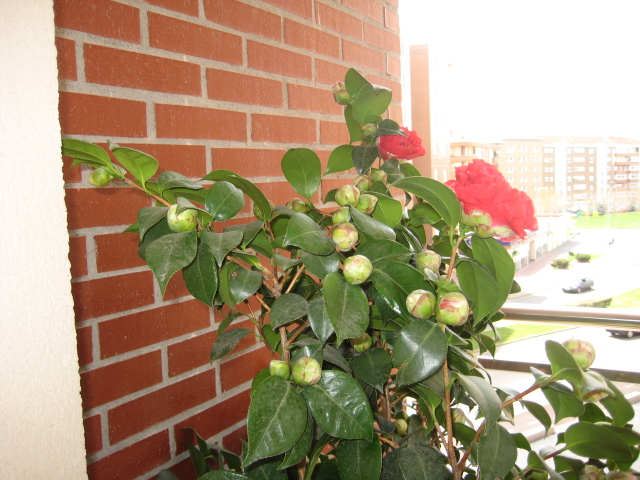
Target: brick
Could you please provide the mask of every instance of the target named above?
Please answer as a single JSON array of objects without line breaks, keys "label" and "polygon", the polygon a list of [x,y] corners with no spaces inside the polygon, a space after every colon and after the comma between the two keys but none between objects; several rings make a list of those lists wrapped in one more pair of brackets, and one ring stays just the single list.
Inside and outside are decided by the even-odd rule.
[{"label": "brick", "polygon": [[109,434],[110,443],[115,444],[131,436],[203,403],[215,397],[215,370],[211,369],[175,383],[113,408],[108,412]]},{"label": "brick", "polygon": [[277,107],[283,107],[282,82],[275,80],[216,69],[207,69],[206,73],[208,97],[211,99],[239,103]]},{"label": "brick", "polygon": [[59,92],[59,116],[62,132],[66,134],[114,136],[136,138],[147,136],[146,119],[146,106],[144,102],[67,92]]},{"label": "brick", "polygon": [[99,324],[100,353],[103,359],[131,351],[199,330],[210,327],[209,310],[208,306],[196,300],[190,300],[118,317],[110,320],[104,321]]},{"label": "brick", "polygon": [[243,445],[243,440],[246,441],[247,437],[247,426],[245,425],[235,430],[231,433],[223,437],[223,445],[225,449],[240,455],[242,451]]},{"label": "brick", "polygon": [[310,57],[284,49],[248,40],[247,44],[248,46],[248,67],[260,70],[292,77],[307,79],[311,79],[312,73],[312,63]]},{"label": "brick", "polygon": [[258,142],[293,143],[301,144],[308,143],[315,143],[317,140],[316,127],[316,120],[307,118],[300,118],[289,116],[280,116],[257,114],[252,114],[252,140]]},{"label": "brick", "polygon": [[146,263],[137,253],[139,236],[131,233],[118,233],[114,234],[95,235],[96,249],[96,259],[97,269],[99,273],[127,269],[146,265]]},{"label": "brick", "polygon": [[384,54],[371,48],[367,47],[345,40],[343,40],[343,60],[349,63],[364,66],[376,70],[380,72],[384,71]]},{"label": "brick", "polygon": [[228,63],[239,65],[243,64],[242,47],[242,40],[240,36],[179,20],[166,16],[153,13],[149,13],[149,46],[166,50]]},{"label": "brick", "polygon": [[176,441],[176,455],[187,450],[187,444],[192,443],[194,439],[193,433],[185,428],[187,427],[195,429],[201,437],[207,439],[230,427],[246,418],[250,400],[249,391],[245,390],[239,394],[223,401],[176,424],[174,428]]},{"label": "brick", "polygon": [[55,42],[57,52],[57,56],[58,78],[68,80],[77,80],[77,68],[75,50],[75,42],[72,40],[59,37],[56,37]]},{"label": "brick", "polygon": [[281,17],[262,9],[233,0],[204,0],[204,8],[206,18],[214,22],[231,28],[237,30],[261,36],[275,40],[281,40]]},{"label": "brick", "polygon": [[269,352],[266,348],[248,353],[230,360],[224,361],[220,366],[220,376],[223,393],[253,379],[256,374],[261,370],[269,366],[269,363],[272,358]]},{"label": "brick", "polygon": [[71,167],[73,160],[71,157],[66,156],[62,156],[62,166],[63,178],[66,183],[78,183],[82,182],[82,169],[81,165],[78,165]]},{"label": "brick", "polygon": [[397,122],[402,125],[404,123],[403,120],[403,111],[401,105],[391,104],[388,110],[388,118],[396,119]]},{"label": "brick", "polygon": [[316,59],[316,81],[323,84],[332,85],[338,81],[344,82],[345,76],[349,68],[348,66],[341,65],[319,59]]},{"label": "brick", "polygon": [[382,5],[375,0],[343,0],[342,4],[356,11],[373,20],[381,23],[383,20],[383,9]]},{"label": "brick", "polygon": [[68,211],[68,228],[75,229],[114,225],[129,225],[137,221],[137,213],[140,208],[150,206],[149,200],[145,195],[130,188],[92,188],[66,189],[66,195],[65,199]]},{"label": "brick", "polygon": [[336,103],[330,90],[292,84],[288,84],[288,96],[289,108],[293,110],[301,110],[325,114],[341,115],[343,112],[343,107]]},{"label": "brick", "polygon": [[321,3],[316,2],[316,21],[318,25],[347,36],[357,39],[362,39],[363,35],[362,30],[363,26],[363,22],[359,19],[345,12],[333,8]]},{"label": "brick", "polygon": [[92,83],[137,89],[196,96],[201,94],[200,67],[195,64],[95,45],[85,44],[84,49],[86,81]]},{"label": "brick", "polygon": [[388,8],[384,8],[384,23],[385,27],[399,33],[400,32],[399,17],[397,12]]},{"label": "brick", "polygon": [[55,25],[59,27],[80,31],[104,37],[108,37],[135,43],[140,43],[140,26],[139,9],[109,0],[56,0],[54,3]]},{"label": "brick", "polygon": [[285,18],[284,30],[285,34],[285,42],[290,45],[323,55],[339,58],[340,52],[340,42],[339,37]]},{"label": "brick", "polygon": [[115,452],[108,456],[87,465],[88,477],[92,480],[133,480],[169,461],[171,457],[170,452],[168,431],[165,430]]},{"label": "brick", "polygon": [[157,136],[162,138],[206,139],[215,140],[246,141],[247,137],[246,128],[246,114],[239,112],[197,107],[157,104],[156,109]]},{"label": "brick", "polygon": [[386,0],[386,1],[397,9],[399,6],[399,0]]},{"label": "brick", "polygon": [[373,84],[383,86],[391,90],[393,94],[393,101],[400,103],[402,100],[402,85],[398,80],[398,82],[377,76],[372,75],[367,78]]},{"label": "brick", "polygon": [[170,279],[166,287],[163,299],[167,301],[176,299],[186,297],[191,295],[187,288],[186,284],[184,281],[182,273],[178,272]]},{"label": "brick", "polygon": [[[255,183],[262,190],[266,197],[276,205],[284,206],[290,199],[301,196],[290,186],[289,182],[284,181],[280,182],[274,181],[266,183]],[[313,199],[314,203],[316,202],[319,197],[317,193]]]},{"label": "brick", "polygon": [[81,384],[83,407],[86,411],[144,389],[162,382],[161,352],[157,350],[140,356],[95,369],[86,371],[81,373]]},{"label": "brick", "polygon": [[72,292],[74,300],[74,308],[77,322],[106,315],[141,307],[153,303],[153,280],[151,271],[139,272],[72,283]]},{"label": "brick", "polygon": [[157,144],[128,144],[122,143],[120,145],[139,150],[157,159],[159,163],[159,168],[156,176],[165,171],[174,171],[193,179],[199,180],[207,174],[206,159],[206,147],[203,145],[179,145]]},{"label": "brick", "polygon": [[401,77],[401,66],[400,59],[390,55],[386,54],[387,68],[386,73],[395,77]]},{"label": "brick", "polygon": [[320,142],[324,145],[339,145],[348,144],[350,139],[348,131],[344,122],[338,122],[320,121]]},{"label": "brick", "polygon": [[278,176],[282,176],[281,165],[281,160],[287,150],[249,149],[223,148],[212,148],[212,166],[214,170],[221,169],[230,170],[244,177],[255,177]]},{"label": "brick", "polygon": [[78,358],[80,366],[85,366],[93,362],[93,357],[92,326],[80,328],[76,329],[77,342]]},{"label": "brick", "polygon": [[84,422],[85,446],[87,455],[91,455],[103,449],[101,426],[101,419],[100,415],[95,415],[84,419],[83,424]]},{"label": "brick", "polygon": [[364,25],[364,39],[366,43],[377,47],[392,53],[400,54],[400,38],[398,34],[388,30],[366,23]]},{"label": "brick", "polygon": [[311,0],[262,0],[265,2],[279,7],[285,10],[305,18],[311,19],[313,10]]},{"label": "brick", "polygon": [[[196,479],[198,475],[193,462],[189,456],[183,460],[179,462],[174,465],[168,467],[168,471],[169,470],[179,479]],[[149,480],[157,480],[156,476],[149,478]]]},{"label": "brick", "polygon": [[198,0],[143,0],[144,2],[164,8],[183,13],[193,16],[198,16],[199,12],[198,4]]},{"label": "brick", "polygon": [[87,258],[86,237],[69,237],[69,258],[71,265],[71,274],[72,278],[84,276],[88,275]]}]

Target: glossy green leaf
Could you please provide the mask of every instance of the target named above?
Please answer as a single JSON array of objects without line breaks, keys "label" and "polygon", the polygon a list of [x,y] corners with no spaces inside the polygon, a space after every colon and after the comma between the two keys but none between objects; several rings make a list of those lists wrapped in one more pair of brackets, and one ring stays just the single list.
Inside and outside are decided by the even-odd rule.
[{"label": "glossy green leaf", "polygon": [[158,161],[151,156],[143,152],[133,149],[125,147],[121,147],[115,144],[109,143],[109,147],[117,159],[127,171],[128,170],[138,181],[139,179],[144,189],[146,181],[156,173],[158,168]]},{"label": "glossy green leaf", "polygon": [[330,344],[326,344],[323,348],[323,357],[324,361],[328,362],[342,369],[347,373],[352,373],[349,363],[347,361],[340,351],[334,348]]},{"label": "glossy green leaf", "polygon": [[387,239],[388,240],[395,240],[395,234],[394,230],[385,224],[361,212],[352,206],[350,209],[353,222],[359,230],[363,232],[367,236],[377,240]]},{"label": "glossy green leaf", "polygon": [[479,439],[478,446],[478,464],[482,480],[492,480],[496,478],[503,478],[511,469],[515,463],[517,458],[517,449],[515,443],[507,430],[498,424],[490,428],[488,432]]},{"label": "glossy green leaf", "polygon": [[445,480],[448,476],[443,459],[439,452],[432,447],[424,443],[417,443],[407,447],[395,449],[390,452],[384,457],[383,462],[382,474],[379,480]]},{"label": "glossy green leaf", "polygon": [[278,376],[271,376],[263,381],[254,391],[247,418],[247,432],[249,443],[248,451],[242,465],[248,465],[260,459],[277,455],[291,449],[302,436],[307,426],[307,409],[303,399],[287,381]]},{"label": "glossy green leaf", "polygon": [[353,357],[350,362],[351,368],[355,377],[361,381],[375,388],[383,394],[384,385],[388,379],[392,368],[392,363],[390,355],[385,349],[375,347],[365,351]]},{"label": "glossy green leaf", "polygon": [[316,255],[301,249],[300,253],[300,257],[308,272],[322,280],[330,273],[334,273],[339,271],[340,263],[340,258],[337,252],[335,251],[328,255]]},{"label": "glossy green leaf", "polygon": [[163,171],[158,177],[158,187],[161,192],[168,189],[179,188],[184,188],[192,190],[199,190],[204,188],[198,183],[179,173],[170,171]]},{"label": "glossy green leaf", "polygon": [[253,463],[249,468],[245,469],[244,473],[250,480],[288,480],[288,476],[286,472],[280,468],[281,458],[277,458],[269,458]]},{"label": "glossy green leaf", "polygon": [[252,478],[245,475],[238,473],[226,470],[214,470],[209,472],[208,472],[198,478],[198,480],[249,480]]},{"label": "glossy green leaf", "polygon": [[260,272],[255,270],[248,270],[243,268],[239,268],[233,272],[229,280],[229,289],[236,304],[245,300],[255,293],[259,289],[262,284],[262,276]]},{"label": "glossy green leaf", "polygon": [[548,465],[542,458],[539,454],[534,451],[529,451],[528,458],[528,466],[529,466],[538,470],[545,471],[549,474],[549,480],[565,480],[565,478]]},{"label": "glossy green leaf", "polygon": [[210,353],[210,359],[212,362],[221,358],[230,353],[245,336],[252,333],[250,330],[242,328],[238,328],[225,331],[218,335]]},{"label": "glossy green leaf", "polygon": [[622,461],[631,460],[633,457],[631,450],[624,440],[610,430],[602,426],[583,422],[572,424],[566,431],[564,437],[568,450],[577,455],[590,458],[606,459],[610,459]]},{"label": "glossy green leaf", "polygon": [[386,195],[369,191],[369,193],[379,199],[372,214],[373,218],[392,228],[398,224],[402,218],[403,212],[402,204],[398,201]]},{"label": "glossy green leaf", "polygon": [[347,374],[337,370],[323,371],[321,380],[316,384],[303,387],[303,395],[314,418],[321,429],[331,435],[343,439],[370,439],[373,432],[373,417],[367,397],[357,381]]},{"label": "glossy green leaf", "polygon": [[410,250],[394,241],[388,240],[371,240],[359,246],[356,251],[357,254],[366,256],[373,264],[382,263],[388,261],[403,263],[408,263],[411,258],[412,254]]},{"label": "glossy green leaf", "polygon": [[256,220],[246,224],[229,226],[224,228],[224,232],[239,231],[243,234],[242,241],[240,245],[243,249],[247,247],[256,237],[261,230],[264,225],[264,222],[260,220]]},{"label": "glossy green leaf", "polygon": [[548,432],[552,424],[552,420],[546,410],[543,406],[535,402],[523,400],[522,401],[523,406],[544,426],[545,430],[545,434]]},{"label": "glossy green leaf", "polygon": [[324,173],[326,175],[333,173],[346,171],[354,167],[352,157],[353,145],[340,145],[333,150],[330,155],[327,166]]},{"label": "glossy green leaf", "polygon": [[631,446],[640,445],[640,432],[633,430],[629,427],[625,426],[626,427],[614,426],[604,421],[596,423],[596,424],[605,428],[615,434],[623,440],[627,445]]},{"label": "glossy green leaf", "polygon": [[495,280],[497,285],[498,294],[496,302],[496,310],[502,306],[510,293],[515,271],[515,265],[512,257],[507,251],[505,247],[496,240],[492,238],[485,239],[474,235],[472,239],[473,254],[475,259],[481,263],[491,274]]},{"label": "glossy green leaf", "polygon": [[335,252],[335,245],[324,230],[309,217],[302,213],[297,213],[292,216],[288,225],[283,245],[286,246],[292,245],[317,255],[328,255]]},{"label": "glossy green leaf", "polygon": [[409,163],[402,163],[404,164],[400,164],[400,170],[404,177],[420,177],[422,176],[420,172],[413,164]]},{"label": "glossy green leaf", "polygon": [[358,173],[362,175],[367,173],[377,158],[378,154],[377,146],[361,145],[354,147],[351,153],[352,157],[352,164]]},{"label": "glossy green leaf", "polygon": [[245,199],[242,191],[229,182],[223,181],[218,181],[211,186],[207,194],[205,201],[205,208],[212,216],[215,221],[224,221],[232,218],[245,207]]},{"label": "glossy green leaf", "polygon": [[242,232],[236,231],[222,233],[204,232],[201,233],[201,239],[204,244],[214,256],[219,266],[221,266],[224,261],[227,254],[241,242],[242,238]]},{"label": "glossy green leaf", "polygon": [[424,289],[435,293],[433,289],[429,283],[425,281],[423,275],[410,265],[393,261],[395,262],[376,262],[371,276],[371,280],[376,289],[387,304],[396,314],[404,317],[411,321],[414,318],[407,312],[405,303],[408,295],[415,290],[420,289]]},{"label": "glossy green leaf", "polygon": [[354,119],[362,125],[373,122],[387,110],[392,100],[392,91],[383,87],[374,86],[373,89],[360,93],[355,100],[352,106]]},{"label": "glossy green leaf", "polygon": [[360,128],[360,124],[354,119],[353,114],[353,109],[351,106],[347,106],[344,111],[344,115],[345,121],[349,134],[350,139],[350,143],[358,142],[362,140],[362,133]]},{"label": "glossy green leaf", "polygon": [[302,196],[310,200],[320,186],[321,173],[321,165],[320,160],[316,153],[309,149],[305,148],[295,148],[287,151],[283,157],[281,163],[282,172],[287,180],[295,191]]},{"label": "glossy green leaf", "polygon": [[193,297],[210,306],[213,306],[218,286],[218,273],[214,257],[202,243],[198,246],[196,256],[192,263],[183,268],[182,274],[187,288]]},{"label": "glossy green leaf", "polygon": [[323,296],[327,313],[337,337],[337,345],[341,344],[343,340],[360,336],[367,328],[369,321],[369,306],[367,298],[364,292],[360,286],[348,284],[340,273],[330,273],[325,278],[323,286]]},{"label": "glossy green leaf", "polygon": [[584,411],[584,406],[582,402],[576,398],[574,394],[567,388],[562,391],[558,390],[558,385],[554,385],[553,387],[543,387],[542,390],[544,395],[554,410],[555,418],[555,424],[565,418],[576,417],[580,416]]},{"label": "glossy green leaf", "polygon": [[174,274],[191,263],[196,256],[197,248],[197,235],[195,231],[191,231],[166,235],[148,244],[145,249],[145,259],[149,265],[160,287],[160,290],[163,296],[168,282]]},{"label": "glossy green leaf", "polygon": [[283,325],[287,324],[307,315],[309,311],[309,304],[305,298],[295,293],[286,293],[276,299],[271,308],[270,315],[270,323],[274,329]]},{"label": "glossy green leaf", "polygon": [[613,420],[613,424],[620,427],[623,426],[629,422],[635,417],[633,406],[629,402],[624,395],[612,382],[605,378],[606,386],[615,394],[609,396],[602,400],[600,402],[605,409],[609,412]]},{"label": "glossy green leaf", "polygon": [[433,374],[443,363],[447,353],[447,339],[443,331],[433,322],[421,319],[417,319],[401,330],[393,343],[393,351],[392,358],[393,364],[398,370],[396,379],[399,385],[406,385],[418,382]]},{"label": "glossy green leaf", "polygon": [[456,263],[457,275],[462,292],[473,302],[473,311],[475,322],[478,322],[498,310],[498,288],[495,280],[490,273],[477,263],[469,259],[461,258]]},{"label": "glossy green leaf", "polygon": [[264,195],[261,190],[252,183],[235,173],[227,170],[218,170],[210,173],[203,178],[203,180],[220,181],[226,181],[231,183],[242,190],[245,194],[255,202],[260,210],[265,216],[265,218],[270,218],[272,210],[268,200]]},{"label": "glossy green leaf", "polygon": [[369,92],[373,90],[373,85],[360,73],[354,68],[350,68],[345,75],[345,87],[350,96],[354,99],[358,98],[362,94]]},{"label": "glossy green leaf", "polygon": [[486,424],[486,428],[485,432],[490,431],[499,418],[501,413],[501,401],[493,387],[486,379],[479,377],[458,374],[458,378],[470,397],[475,401],[485,418]]},{"label": "glossy green leaf", "polygon": [[168,207],[144,207],[139,210],[137,215],[140,238],[143,239],[149,229],[166,217],[168,211]]},{"label": "glossy green leaf", "polygon": [[66,138],[62,140],[62,154],[74,158],[73,166],[82,163],[90,165],[94,167],[106,167],[109,169],[113,169],[111,159],[106,151],[102,148],[91,143],[80,140]]},{"label": "glossy green leaf", "polygon": [[390,119],[384,119],[380,124],[376,132],[376,135],[397,135],[407,137],[407,135],[402,129],[401,131],[398,123]]},{"label": "glossy green leaf", "polygon": [[395,181],[391,186],[402,189],[421,198],[431,205],[441,216],[447,225],[454,227],[459,223],[461,212],[460,204],[455,194],[450,188],[435,180],[424,177],[406,177]]},{"label": "glossy green leaf", "polygon": [[[281,469],[285,469],[291,466],[295,465],[304,460],[312,444],[314,429],[313,419],[308,412],[307,424],[304,433],[292,448],[286,452],[283,460],[279,467]],[[271,480],[268,476],[265,480]]]},{"label": "glossy green leaf", "polygon": [[218,335],[222,334],[227,329],[229,325],[239,318],[246,318],[244,314],[239,313],[235,312],[237,313],[229,313],[225,319],[218,325],[218,330],[217,328]]},{"label": "glossy green leaf", "polygon": [[283,256],[279,254],[275,254],[273,258],[276,264],[282,271],[286,271],[302,263],[301,259],[292,258]]},{"label": "glossy green leaf", "polygon": [[380,442],[375,434],[371,439],[343,440],[339,443],[336,450],[337,464],[341,479],[358,480],[378,480],[381,474],[382,462],[382,451]]},{"label": "glossy green leaf", "polygon": [[321,343],[325,343],[334,332],[334,331],[328,316],[324,300],[322,297],[317,297],[310,302],[309,303],[308,317],[311,328]]},{"label": "glossy green leaf", "polygon": [[582,386],[582,372],[572,356],[566,348],[561,344],[552,340],[547,340],[545,343],[545,349],[547,357],[551,365],[553,377],[556,378],[567,380],[575,385]]},{"label": "glossy green leaf", "polygon": [[228,306],[232,308],[236,305],[236,301],[231,292],[230,285],[231,278],[234,273],[242,267],[228,261],[219,272],[219,284],[218,288],[219,294],[223,302]]}]

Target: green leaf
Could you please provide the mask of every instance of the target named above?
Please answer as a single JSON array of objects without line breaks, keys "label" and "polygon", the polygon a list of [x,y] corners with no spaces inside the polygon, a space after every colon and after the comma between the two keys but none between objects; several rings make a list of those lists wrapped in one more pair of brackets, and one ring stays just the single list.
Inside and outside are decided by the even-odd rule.
[{"label": "green leaf", "polygon": [[323,297],[318,297],[309,302],[309,308],[308,317],[311,328],[321,343],[325,343],[330,336],[334,333],[333,326],[332,326],[327,313],[325,303]]},{"label": "green leaf", "polygon": [[338,444],[336,451],[337,462],[340,478],[352,480],[378,480],[380,476],[382,465],[382,451],[380,442],[375,434],[371,439],[343,440]]},{"label": "green leaf", "polygon": [[255,293],[259,289],[262,284],[262,276],[260,272],[255,270],[248,270],[243,268],[239,268],[232,273],[229,282],[229,289],[231,294],[234,299],[236,304],[245,300]]},{"label": "green leaf", "polygon": [[286,293],[276,299],[271,308],[270,315],[270,322],[273,329],[289,323],[307,315],[309,312],[309,304],[306,299],[299,295],[294,293]]},{"label": "green leaf", "polygon": [[270,458],[268,459],[253,463],[244,473],[249,478],[253,480],[288,480],[288,474],[280,468],[281,458]]},{"label": "green leaf", "polygon": [[163,171],[158,177],[158,186],[160,193],[167,189],[180,188],[184,188],[192,190],[200,190],[204,188],[201,185],[193,181],[187,177],[176,172],[168,171]]},{"label": "green leaf", "polygon": [[213,306],[218,286],[218,273],[213,255],[207,249],[202,243],[198,246],[196,256],[193,262],[187,266],[183,268],[182,274],[187,288],[193,297],[210,306]]},{"label": "green leaf", "polygon": [[445,480],[448,476],[442,457],[438,451],[431,447],[423,443],[417,443],[408,447],[395,449],[390,452],[384,457],[382,473],[380,480]]},{"label": "green leaf", "polygon": [[401,330],[393,343],[393,352],[392,356],[393,364],[398,370],[396,379],[399,385],[406,385],[418,382],[433,374],[443,363],[447,353],[447,339],[443,331],[433,322],[421,319],[416,319]]},{"label": "green leaf", "polygon": [[422,176],[420,172],[413,164],[407,163],[402,163],[404,164],[400,164],[400,170],[404,177],[420,177]]},{"label": "green leaf", "polygon": [[324,173],[326,175],[333,173],[346,171],[354,167],[352,157],[353,145],[340,145],[333,150],[330,155],[327,166]]},{"label": "green leaf", "polygon": [[325,277],[323,287],[323,296],[327,313],[337,337],[337,345],[340,345],[344,339],[359,337],[366,329],[369,322],[369,306],[367,298],[362,289],[357,285],[351,285],[346,282],[340,273],[330,273]]},{"label": "green leaf", "polygon": [[320,279],[324,279],[327,274],[338,272],[340,265],[340,258],[337,252],[335,251],[328,255],[316,255],[301,249],[300,254],[300,258],[308,271]]},{"label": "green leaf", "polygon": [[265,218],[270,218],[272,210],[268,200],[264,195],[261,190],[252,183],[235,173],[227,170],[217,170],[206,175],[202,180],[221,181],[226,181],[231,183],[242,190],[245,194],[255,202],[260,210],[264,214]]},{"label": "green leaf", "polygon": [[244,317],[245,317],[245,315],[240,313],[229,313],[225,319],[219,324],[217,331],[218,335],[222,334],[232,322],[239,318]]},{"label": "green leaf", "polygon": [[224,232],[239,231],[243,234],[241,245],[243,249],[247,247],[256,237],[261,230],[264,225],[264,222],[260,220],[256,220],[249,223],[241,225],[237,225],[229,226],[224,228]]},{"label": "green leaf", "polygon": [[562,419],[572,417],[579,417],[584,411],[584,406],[582,402],[576,398],[574,394],[567,388],[562,391],[558,390],[559,385],[555,384],[551,387],[543,387],[542,390],[544,395],[549,402],[553,409],[555,414],[555,423],[559,423]]},{"label": "green leaf", "polygon": [[343,439],[370,439],[373,433],[373,416],[367,397],[357,381],[347,374],[337,370],[323,371],[322,377],[318,383],[303,387],[303,395],[314,418],[321,429],[331,435]]},{"label": "green leaf", "polygon": [[198,477],[198,480],[249,480],[252,478],[242,474],[226,470],[215,470]]},{"label": "green leaf", "polygon": [[403,208],[400,202],[386,195],[373,192],[367,192],[379,199],[372,214],[373,218],[392,228],[398,224],[401,221],[403,213]]},{"label": "green leaf", "polygon": [[210,353],[210,359],[212,362],[221,358],[230,353],[245,336],[252,333],[250,330],[242,328],[238,328],[225,331],[218,335]]},{"label": "green leaf", "polygon": [[359,146],[355,146],[352,151],[352,163],[358,173],[362,175],[367,173],[378,156],[378,150],[376,146],[361,145]]},{"label": "green leaf", "polygon": [[474,303],[473,309],[474,319],[476,323],[498,310],[498,288],[495,279],[481,266],[473,260],[464,258],[460,258],[456,263],[456,267],[458,274],[458,278],[462,292]]},{"label": "green leaf", "polygon": [[389,89],[382,87],[374,86],[372,90],[364,91],[358,95],[353,104],[353,118],[362,125],[369,123],[373,123],[378,117],[385,113],[391,103],[392,97],[392,93]]},{"label": "green leaf", "polygon": [[145,249],[145,259],[149,265],[160,287],[161,293],[163,296],[168,282],[174,274],[191,263],[196,256],[197,248],[197,235],[195,231],[191,231],[166,235],[148,244]]},{"label": "green leaf", "polygon": [[[460,381],[470,397],[474,400],[485,417],[486,423],[486,429],[490,431],[501,415],[501,400],[490,383],[483,378],[472,376],[468,376],[458,373]],[[486,435],[487,430],[484,431]]]},{"label": "green leaf", "polygon": [[156,480],[179,480],[179,479],[172,471],[168,470],[161,470],[158,474],[156,478]]},{"label": "green leaf", "polygon": [[287,151],[283,157],[281,163],[282,171],[285,177],[292,187],[297,193],[310,200],[320,186],[321,172],[321,163],[316,153],[309,149],[305,148],[295,148]]},{"label": "green leaf", "polygon": [[361,95],[365,93],[369,92],[373,90],[373,85],[361,74],[356,70],[354,68],[350,68],[345,75],[345,87],[350,96],[354,99],[356,99]]},{"label": "green leaf", "polygon": [[407,137],[407,135],[404,131],[400,130],[398,123],[390,119],[384,119],[380,124],[376,132],[376,135],[397,135]]},{"label": "green leaf", "polygon": [[347,106],[344,111],[345,123],[346,123],[350,138],[350,144],[362,140],[362,133],[360,128],[360,124],[354,119],[353,114],[353,109],[351,106]]},{"label": "green leaf", "polygon": [[491,274],[496,281],[498,293],[496,303],[496,309],[500,308],[504,303],[510,293],[515,271],[515,265],[511,256],[500,242],[492,238],[485,239],[477,236],[472,237],[473,257],[481,263]]},{"label": "green leaf", "polygon": [[357,355],[350,360],[350,365],[356,378],[369,385],[375,388],[382,394],[384,385],[388,379],[392,368],[392,362],[388,352],[381,348],[372,348]]},{"label": "green leaf", "polygon": [[334,365],[339,367],[347,373],[352,373],[351,369],[349,365],[344,357],[340,351],[334,348],[329,344],[324,345],[322,352],[323,352],[323,359],[328,362]]},{"label": "green leaf", "polygon": [[496,478],[503,478],[511,469],[515,463],[517,458],[517,449],[514,441],[511,436],[505,428],[498,424],[489,429],[489,431],[479,439],[478,446],[478,464],[482,480],[492,480]]},{"label": "green leaf", "polygon": [[302,436],[307,426],[307,410],[304,400],[286,380],[278,376],[271,376],[263,381],[255,390],[251,401],[247,418],[247,430],[249,445],[247,454],[242,465],[248,465],[260,459],[277,455],[291,449]]},{"label": "green leaf", "polygon": [[381,222],[359,211],[355,208],[351,206],[350,210],[352,219],[357,228],[363,232],[367,236],[377,240],[387,239],[388,240],[395,240],[395,233],[393,229]]},{"label": "green leaf", "polygon": [[447,225],[454,227],[459,223],[461,212],[460,204],[455,194],[450,188],[435,180],[424,177],[407,177],[395,181],[392,185],[392,187],[400,188],[421,198],[431,205],[440,215]]},{"label": "green leaf", "polygon": [[213,255],[215,257],[219,267],[221,266],[224,261],[227,254],[241,242],[242,238],[242,232],[238,231],[233,231],[222,233],[206,232],[201,232],[201,238],[203,243]]},{"label": "green leaf", "polygon": [[293,245],[316,255],[328,255],[335,252],[335,246],[333,242],[327,235],[325,231],[309,217],[302,213],[296,213],[291,218],[286,233],[283,244],[285,246]]},{"label": "green leaf", "polygon": [[546,410],[543,406],[535,402],[522,400],[523,406],[544,426],[545,430],[545,434],[548,432],[552,424],[552,420]]},{"label": "green leaf", "polygon": [[559,343],[552,340],[547,340],[545,343],[545,348],[548,360],[551,364],[553,377],[570,381],[573,385],[582,386],[582,371],[566,348]]},{"label": "green leaf", "polygon": [[168,211],[168,207],[144,207],[139,210],[137,215],[140,238],[143,239],[148,230],[166,217]]},{"label": "green leaf", "polygon": [[232,218],[245,207],[245,199],[242,191],[229,182],[223,181],[218,181],[211,186],[207,194],[205,201],[205,208],[212,216],[215,221],[224,221]]},{"label": "green leaf", "polygon": [[613,420],[613,424],[620,427],[631,421],[635,416],[633,407],[625,397],[623,393],[611,382],[605,378],[605,381],[610,390],[614,391],[614,395],[611,395],[599,401],[602,405],[610,414]]},{"label": "green leaf", "polygon": [[62,139],[62,154],[74,158],[73,166],[82,163],[95,167],[107,167],[108,170],[113,170],[113,165],[107,152],[102,148],[94,144],[80,140],[72,139]]},{"label": "green leaf", "polygon": [[607,459],[622,461],[632,460],[633,456],[629,446],[617,435],[610,430],[602,426],[583,422],[572,424],[566,431],[564,437],[568,450],[577,455],[590,458]]},{"label": "green leaf", "polygon": [[412,254],[410,250],[394,241],[386,240],[371,240],[359,246],[356,251],[357,254],[366,256],[373,264],[381,263],[389,261],[404,263],[408,263],[411,258]]},{"label": "green leaf", "polygon": [[231,277],[235,272],[241,268],[236,264],[229,262],[227,262],[220,271],[219,278],[219,286],[218,288],[219,294],[225,304],[231,308],[233,308],[237,303],[231,292],[230,287]]},{"label": "green leaf", "polygon": [[[312,444],[314,429],[313,419],[308,412],[307,419],[307,424],[304,433],[292,448],[286,452],[283,460],[279,467],[281,470],[297,464],[301,461],[304,460]],[[271,480],[268,476],[265,480]]]},{"label": "green leaf", "polygon": [[158,161],[146,153],[133,149],[119,146],[110,142],[109,147],[117,159],[122,165],[127,170],[139,181],[146,190],[146,181],[156,173],[158,168]]},{"label": "green leaf", "polygon": [[283,270],[281,271],[286,271],[302,263],[301,259],[292,258],[283,256],[279,254],[275,254],[273,258],[277,266]]},{"label": "green leaf", "polygon": [[406,309],[406,299],[409,294],[415,290],[420,289],[424,289],[435,293],[432,286],[424,280],[423,275],[414,268],[407,264],[395,262],[376,262],[371,276],[371,280],[376,289],[387,304],[395,313],[411,321],[414,317],[409,314]]},{"label": "green leaf", "polygon": [[605,428],[614,433],[624,441],[627,445],[632,446],[640,444],[640,432],[635,431],[628,427],[624,427],[614,426],[606,422],[597,422],[596,424]]},{"label": "green leaf", "polygon": [[538,470],[545,471],[549,474],[550,480],[564,480],[564,477],[557,472],[553,469],[541,458],[539,454],[534,451],[529,451],[528,458],[528,466]]}]

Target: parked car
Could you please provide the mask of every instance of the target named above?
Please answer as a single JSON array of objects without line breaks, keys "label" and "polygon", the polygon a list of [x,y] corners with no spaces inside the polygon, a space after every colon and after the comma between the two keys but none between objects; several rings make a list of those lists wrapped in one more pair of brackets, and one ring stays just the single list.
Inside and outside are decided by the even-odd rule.
[{"label": "parked car", "polygon": [[623,330],[611,329],[607,329],[607,333],[608,332],[613,336],[617,336],[631,338],[636,335],[640,335],[640,331],[632,330]]},{"label": "parked car", "polygon": [[566,287],[562,288],[563,292],[568,293],[579,293],[585,290],[590,290],[593,286],[594,282],[591,278],[583,277],[573,285]]}]

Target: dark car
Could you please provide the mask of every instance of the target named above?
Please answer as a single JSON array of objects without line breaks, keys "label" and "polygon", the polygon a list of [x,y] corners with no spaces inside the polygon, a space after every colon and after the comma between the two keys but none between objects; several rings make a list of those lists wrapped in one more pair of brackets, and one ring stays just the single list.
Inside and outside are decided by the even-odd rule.
[{"label": "dark car", "polygon": [[579,280],[576,284],[563,288],[563,292],[568,293],[579,293],[585,290],[590,290],[593,286],[594,282],[591,278],[584,277]]}]

